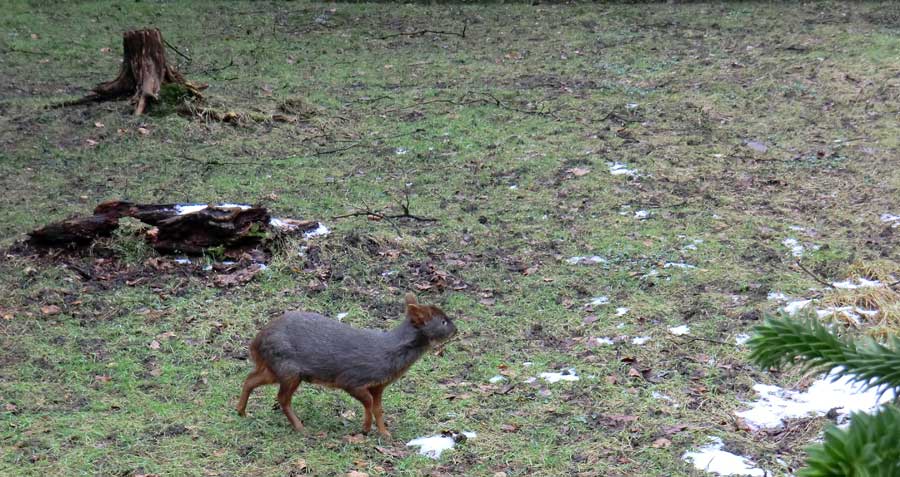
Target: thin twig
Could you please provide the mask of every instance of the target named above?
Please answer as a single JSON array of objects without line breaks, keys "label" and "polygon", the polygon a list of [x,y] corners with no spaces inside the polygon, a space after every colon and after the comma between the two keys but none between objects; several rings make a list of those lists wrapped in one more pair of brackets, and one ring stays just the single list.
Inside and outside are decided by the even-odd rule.
[{"label": "thin twig", "polygon": [[174,46],[167,41],[167,40],[163,39],[165,45],[174,51],[180,56],[185,59],[189,62],[193,61],[190,57],[183,53]]},{"label": "thin twig", "polygon": [[834,288],[834,286],[812,272],[803,265],[800,260],[795,260],[798,267],[817,282],[829,288]]},{"label": "thin twig", "polygon": [[411,132],[398,134],[396,135],[377,138],[370,141],[361,141],[353,143],[347,146],[328,150],[318,151],[312,154],[316,156],[331,154],[344,151],[374,142],[378,140],[391,139],[413,135],[425,131],[425,130],[420,128]]},{"label": "thin twig", "polygon": [[735,347],[737,346],[736,344],[724,342],[722,341],[705,338],[697,337],[677,337],[676,339],[686,340],[693,341],[701,341],[718,344]]},{"label": "thin twig", "polygon": [[468,22],[464,22],[462,31],[460,32],[437,30],[424,29],[406,33],[397,33],[379,37],[376,39],[384,40],[390,38],[403,36],[412,37],[422,36],[427,34],[446,35],[451,35],[465,38]]}]

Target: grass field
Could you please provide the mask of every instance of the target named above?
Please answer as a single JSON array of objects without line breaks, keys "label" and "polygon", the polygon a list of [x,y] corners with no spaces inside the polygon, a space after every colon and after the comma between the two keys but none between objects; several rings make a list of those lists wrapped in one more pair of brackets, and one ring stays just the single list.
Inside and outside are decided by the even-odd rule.
[{"label": "grass field", "polygon": [[[900,214],[897,122],[900,86],[900,5],[893,3],[622,5],[436,5],[279,2],[6,2],[0,24],[0,244],[7,248],[37,226],[88,211],[100,201],[125,198],[140,202],[244,202],[265,205],[280,216],[321,220],[333,233],[282,247],[266,271],[244,287],[219,289],[200,265],[178,266],[164,273],[147,264],[157,254],[135,236],[136,222],[88,250],[47,255],[4,253],[0,267],[0,475],[345,475],[353,470],[373,475],[703,476],[680,457],[712,436],[777,475],[787,475],[829,419],[805,418],[772,432],[748,432],[734,416],[759,382],[793,386],[809,381],[797,372],[770,373],[751,366],[735,339],[779,306],[766,295],[812,296],[819,284],[795,265],[789,238],[798,241],[806,268],[829,281],[900,270],[897,233],[881,214]],[[264,323],[288,308],[340,314],[352,325],[386,329],[402,316],[402,295],[410,289],[455,317],[461,336],[440,356],[428,355],[386,393],[386,415],[394,440],[357,436],[362,408],[345,394],[303,385],[293,401],[307,431],[293,434],[282,413],[271,410],[276,387],[257,389],[244,419],[233,408],[247,372],[247,343]],[[184,55],[166,54],[190,80],[209,83],[208,104],[242,117],[235,125],[157,112],[135,118],[127,101],[51,109],[46,106],[77,98],[117,73],[123,30],[154,26]],[[405,442],[444,430],[474,431],[476,436],[435,460],[418,455]],[[394,206],[408,196],[411,212],[437,222],[333,217],[369,207]],[[526,378],[574,367],[580,381],[551,383]],[[301,110],[296,124],[264,121],[287,104]],[[596,255],[600,263],[568,263],[571,257]],[[97,271],[87,280],[66,263]],[[668,328],[688,324],[691,333],[676,337]],[[873,331],[895,331],[894,322],[881,322]],[[301,245],[319,253],[299,255]],[[589,305],[603,295],[610,303]]]}]

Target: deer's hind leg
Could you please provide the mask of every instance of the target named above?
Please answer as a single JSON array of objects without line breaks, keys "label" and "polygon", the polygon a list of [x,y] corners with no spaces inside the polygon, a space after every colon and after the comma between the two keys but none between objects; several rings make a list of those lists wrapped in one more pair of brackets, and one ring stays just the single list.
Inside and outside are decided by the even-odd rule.
[{"label": "deer's hind leg", "polygon": [[300,376],[294,376],[280,381],[280,388],[277,396],[277,400],[282,410],[288,419],[295,431],[300,431],[303,429],[303,425],[299,418],[295,415],[291,405],[293,395],[297,389],[300,383]]},{"label": "deer's hind leg", "polygon": [[237,405],[237,411],[240,416],[244,416],[248,400],[251,393],[255,388],[261,385],[272,384],[278,381],[276,377],[266,365],[258,365],[256,369],[248,375],[243,385],[241,395]]}]

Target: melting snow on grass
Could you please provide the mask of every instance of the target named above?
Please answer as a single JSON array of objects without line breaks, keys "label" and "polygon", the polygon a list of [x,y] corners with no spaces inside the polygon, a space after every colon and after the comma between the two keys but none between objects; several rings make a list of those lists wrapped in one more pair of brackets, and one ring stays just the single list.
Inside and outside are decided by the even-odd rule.
[{"label": "melting snow on grass", "polygon": [[690,269],[694,269],[697,267],[696,266],[684,263],[674,262],[667,262],[664,264],[664,268],[673,268]]},{"label": "melting snow on grass", "polygon": [[596,337],[592,339],[593,344],[598,345],[610,345],[614,344],[613,340],[607,337]]},{"label": "melting snow on grass", "polygon": [[539,377],[551,384],[561,381],[578,381],[580,378],[577,376],[575,368],[567,368],[569,369],[564,369],[560,372],[544,372],[540,373]]},{"label": "melting snow on grass", "polygon": [[600,296],[593,298],[589,303],[589,305],[593,306],[604,305],[609,303],[609,298],[606,296]]},{"label": "melting snow on grass", "polygon": [[735,343],[738,345],[744,345],[751,337],[749,334],[743,333],[735,336]]},{"label": "melting snow on grass", "polygon": [[419,454],[429,457],[433,459],[438,459],[444,451],[452,449],[457,442],[461,442],[478,436],[475,432],[462,432],[461,434],[451,433],[417,438],[410,441],[405,445],[410,446],[416,446],[420,447]]},{"label": "melting snow on grass", "polygon": [[639,210],[634,213],[634,217],[637,219],[642,220],[649,218],[650,214],[651,213],[645,210]]},{"label": "melting snow on grass", "polygon": [[790,249],[791,253],[794,257],[801,257],[804,251],[804,247],[799,243],[797,239],[793,238],[787,238],[782,241],[782,243],[784,246]]},{"label": "melting snow on grass", "polygon": [[840,289],[853,289],[869,287],[880,287],[884,285],[878,280],[868,280],[864,278],[857,278],[855,282],[850,279],[839,282],[832,283],[832,287]]},{"label": "melting snow on grass", "polygon": [[[175,206],[175,210],[178,215],[184,215],[198,212],[207,208],[208,204],[179,204]],[[220,204],[216,204],[215,207],[222,208],[238,208],[244,210],[251,208],[251,205],[243,204],[222,203]]]},{"label": "melting snow on grass", "polygon": [[599,256],[593,255],[595,256],[574,256],[565,260],[570,264],[583,264],[587,265],[596,264],[606,263],[608,261],[604,258]]},{"label": "melting snow on grass", "polygon": [[179,264],[190,264],[191,262],[192,261],[188,258],[180,257],[179,258],[175,258],[174,261]]},{"label": "melting snow on grass", "polygon": [[497,384],[506,380],[505,376],[499,375],[495,375],[489,379],[489,382],[493,384]]},{"label": "melting snow on grass", "polygon": [[782,310],[789,315],[792,316],[794,315],[802,309],[808,306],[813,300],[794,300],[786,303]]},{"label": "melting snow on grass", "polygon": [[309,238],[328,235],[331,231],[323,224],[318,222],[318,227],[310,231],[304,233],[304,238]]},{"label": "melting snow on grass", "polygon": [[669,332],[672,334],[677,336],[689,334],[690,330],[688,325],[680,325],[680,326],[669,328]]},{"label": "melting snow on grass", "polygon": [[615,175],[627,175],[633,177],[637,175],[636,170],[628,169],[626,165],[616,162],[608,162],[609,170],[610,174]]},{"label": "melting snow on grass", "polygon": [[710,437],[711,443],[701,448],[695,452],[687,452],[683,454],[682,459],[693,464],[696,469],[702,470],[724,476],[763,476],[767,475],[766,471],[755,466],[755,463],[745,457],[739,456],[722,450],[723,444],[722,440],[717,437]]},{"label": "melting snow on grass", "polygon": [[752,387],[760,395],[760,399],[750,404],[750,409],[735,413],[740,417],[753,429],[779,427],[786,419],[806,417],[812,414],[821,416],[836,408],[839,422],[845,421],[849,413],[858,411],[869,412],[876,410],[879,406],[894,399],[895,393],[889,389],[879,396],[881,389],[868,389],[861,383],[851,383],[851,377],[843,377],[833,381],[833,375],[829,374],[815,381],[806,392],[791,391],[772,385],[757,384]]},{"label": "melting snow on grass", "polygon": [[631,340],[632,344],[638,345],[642,345],[649,341],[652,338],[649,336],[637,336],[639,337],[635,337]]},{"label": "melting snow on grass", "polygon": [[616,317],[620,317],[624,315],[630,311],[631,310],[627,307],[617,307],[616,310],[615,315]]},{"label": "melting snow on grass", "polygon": [[880,215],[881,222],[890,224],[892,228],[897,228],[900,224],[900,215],[895,215],[887,213]]}]

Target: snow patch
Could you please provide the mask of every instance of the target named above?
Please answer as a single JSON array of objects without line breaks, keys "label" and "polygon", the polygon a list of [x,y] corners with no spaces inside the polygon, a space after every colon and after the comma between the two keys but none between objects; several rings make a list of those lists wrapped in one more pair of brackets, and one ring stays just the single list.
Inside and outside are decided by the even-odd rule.
[{"label": "snow patch", "polygon": [[645,210],[639,210],[634,213],[634,218],[641,220],[643,220],[649,218],[650,214],[651,213]]},{"label": "snow patch", "polygon": [[488,380],[488,381],[493,384],[497,384],[506,380],[505,376],[500,375],[496,375],[492,377]]},{"label": "snow patch", "polygon": [[635,337],[631,340],[632,344],[638,345],[642,345],[649,341],[652,338],[649,336],[637,336],[639,337]]},{"label": "snow patch", "polygon": [[752,387],[760,396],[759,400],[749,403],[750,409],[735,413],[740,417],[753,429],[780,427],[786,419],[806,417],[811,414],[824,415],[833,409],[837,409],[838,422],[845,421],[851,412],[872,412],[881,405],[894,399],[895,391],[871,388],[866,391],[864,383],[852,383],[852,377],[846,376],[833,381],[834,375],[830,373],[815,381],[806,392],[791,391],[772,385],[757,384]]},{"label": "snow patch", "polygon": [[697,268],[696,266],[684,263],[674,262],[667,262],[664,264],[664,268],[674,268],[689,269],[693,269]]},{"label": "snow patch", "polygon": [[304,233],[304,238],[309,238],[321,236],[325,236],[330,234],[330,230],[322,223],[318,223],[318,227],[310,231]]},{"label": "snow patch", "polygon": [[[438,459],[444,451],[452,449],[457,441],[462,440],[458,435],[451,434],[449,435],[444,434],[417,438],[410,441],[405,445],[410,446],[416,446],[420,447],[419,454],[429,457],[433,459]],[[474,432],[462,432],[466,439],[474,438],[478,435]]]},{"label": "snow patch", "polygon": [[575,368],[569,368],[563,370],[560,372],[544,372],[540,373],[539,377],[551,384],[561,381],[578,381],[580,378],[577,376]]},{"label": "snow patch", "polygon": [[786,301],[790,298],[788,296],[781,292],[770,292],[766,295],[768,300],[779,301]]},{"label": "snow patch", "polygon": [[615,317],[620,317],[626,314],[630,311],[630,308],[626,307],[618,307],[617,309],[616,307]]},{"label": "snow patch", "polygon": [[184,215],[197,212],[205,209],[209,206],[205,204],[180,204],[175,206],[175,210],[178,215]]},{"label": "snow patch", "polygon": [[891,227],[894,228],[900,227],[900,215],[896,215],[885,213],[880,216],[881,221],[885,223],[891,224]]},{"label": "snow patch", "polygon": [[627,175],[633,177],[637,175],[637,171],[630,169],[628,169],[626,165],[616,162],[608,162],[609,171],[611,175]]},{"label": "snow patch", "polygon": [[596,264],[607,263],[606,259],[596,255],[592,256],[574,256],[565,260],[570,264],[583,264],[587,265]]},{"label": "snow patch", "polygon": [[739,475],[744,476],[764,476],[768,473],[760,468],[756,467],[754,462],[747,458],[722,450],[724,444],[719,437],[708,437],[712,442],[694,452],[687,452],[683,454],[682,459],[693,464],[695,468],[701,470],[723,476]]},{"label": "snow patch", "polygon": [[341,312],[336,315],[337,320],[339,320],[339,321],[348,316],[350,314],[347,312]]},{"label": "snow patch", "polygon": [[191,262],[192,261],[188,258],[180,257],[179,258],[175,258],[174,261],[179,264],[190,264]]},{"label": "snow patch", "polygon": [[738,345],[743,345],[748,341],[749,341],[751,337],[749,334],[743,333],[735,336],[735,343]]},{"label": "snow patch", "polygon": [[869,287],[880,287],[884,285],[878,280],[869,280],[861,277],[856,279],[856,282],[850,279],[839,282],[832,283],[832,286],[839,289],[853,289]]},{"label": "snow patch", "polygon": [[805,248],[794,238],[787,238],[782,241],[782,243],[784,246],[790,249],[791,253],[794,257],[800,257],[803,255]]},{"label": "snow patch", "polygon": [[589,305],[593,306],[604,305],[609,303],[610,301],[608,297],[606,296],[600,296],[593,298],[589,303]]},{"label": "snow patch", "polygon": [[672,334],[677,336],[684,335],[688,334],[690,331],[690,329],[688,325],[680,325],[680,326],[669,328],[669,332]]},{"label": "snow patch", "polygon": [[592,342],[597,345],[610,345],[614,344],[613,340],[607,337],[596,337],[592,339]]},{"label": "snow patch", "polygon": [[781,309],[790,316],[794,315],[802,309],[808,306],[813,300],[796,300],[788,303]]}]

